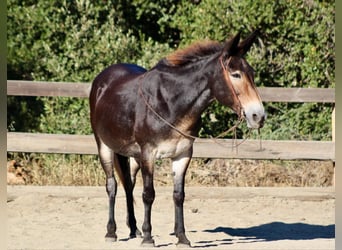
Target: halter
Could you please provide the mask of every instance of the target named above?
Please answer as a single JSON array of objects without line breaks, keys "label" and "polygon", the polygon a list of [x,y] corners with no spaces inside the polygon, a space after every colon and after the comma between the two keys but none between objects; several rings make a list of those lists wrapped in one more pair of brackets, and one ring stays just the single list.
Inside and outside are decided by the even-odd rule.
[{"label": "halter", "polygon": [[[238,103],[238,107],[240,112],[236,114],[238,114],[239,119],[244,119],[244,111],[239,98],[238,97],[236,93],[233,85],[229,77],[228,76],[228,72],[223,63],[223,56],[220,56],[220,59],[219,59],[223,72],[224,77],[226,81],[228,84],[228,89],[229,87],[231,91],[233,96],[234,102],[234,103],[236,102]],[[227,61],[227,64],[228,66],[231,60],[231,57],[229,57]]]}]

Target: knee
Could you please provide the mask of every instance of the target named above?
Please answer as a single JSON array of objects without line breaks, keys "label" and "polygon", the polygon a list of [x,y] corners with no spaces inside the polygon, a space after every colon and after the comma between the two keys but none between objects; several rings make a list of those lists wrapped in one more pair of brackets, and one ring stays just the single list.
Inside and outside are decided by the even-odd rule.
[{"label": "knee", "polygon": [[184,203],[185,195],[186,194],[182,191],[174,191],[173,196],[174,201],[176,205],[180,205]]},{"label": "knee", "polygon": [[114,177],[112,177],[107,179],[106,187],[107,193],[109,197],[115,197],[117,190],[117,183]]},{"label": "knee", "polygon": [[146,188],[148,189],[144,190],[142,196],[144,203],[152,204],[155,198],[155,190],[150,188]]}]

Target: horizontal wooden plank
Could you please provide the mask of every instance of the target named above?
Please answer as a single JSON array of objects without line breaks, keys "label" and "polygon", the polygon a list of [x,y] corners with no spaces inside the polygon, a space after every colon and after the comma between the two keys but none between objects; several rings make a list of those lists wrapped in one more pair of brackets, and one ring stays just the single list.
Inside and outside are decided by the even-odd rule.
[{"label": "horizontal wooden plank", "polygon": [[260,93],[261,99],[266,102],[310,102],[331,103],[335,102],[335,88],[290,88],[268,87],[263,88],[258,88]]},{"label": "horizontal wooden plank", "polygon": [[[45,82],[7,80],[7,95],[22,96],[50,96],[73,97],[78,97],[87,98],[89,95],[90,87],[90,83],[79,83]],[[261,97],[264,102],[312,102],[335,103],[335,88],[284,88],[262,87],[257,90],[259,90]]]},{"label": "horizontal wooden plank", "polygon": [[25,81],[7,80],[7,95],[18,96],[43,96],[58,97],[56,96],[63,97],[71,97],[86,98],[89,96],[90,88],[90,83],[83,83],[49,82],[39,82]]},{"label": "horizontal wooden plank", "polygon": [[[194,157],[217,158],[226,158],[249,159],[261,159],[302,160],[306,159],[319,160],[335,160],[335,143],[330,141],[288,141],[262,140],[260,149],[260,140],[247,140],[237,147],[232,147],[234,141],[225,139],[220,139],[215,142],[209,139],[195,140],[194,151]],[[237,144],[241,143],[241,140],[237,140]]]},{"label": "horizontal wooden plank", "polygon": [[[325,160],[335,160],[335,143],[330,141],[285,141],[263,140],[261,151],[258,140],[247,140],[236,148],[232,148],[233,141],[228,139],[221,139],[217,140],[207,139],[196,139],[194,145],[194,152],[193,156],[197,158],[228,158],[251,159],[276,159],[289,160],[302,159]],[[46,134],[19,133],[7,132],[7,152],[26,152],[49,153],[84,154],[97,154],[97,150],[95,141],[93,135],[78,135]],[[238,144],[242,140],[237,140]]]},{"label": "horizontal wooden plank", "polygon": [[97,154],[97,150],[95,141],[93,135],[78,135],[56,134],[43,134],[27,133],[7,132],[7,152],[25,152],[48,153],[54,153],[77,154]]}]

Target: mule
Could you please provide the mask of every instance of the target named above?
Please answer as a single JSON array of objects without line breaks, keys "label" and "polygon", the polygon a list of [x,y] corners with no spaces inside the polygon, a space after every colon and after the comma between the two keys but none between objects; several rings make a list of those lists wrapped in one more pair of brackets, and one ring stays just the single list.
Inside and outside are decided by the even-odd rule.
[{"label": "mule", "polygon": [[[152,237],[151,214],[152,205],[155,198],[155,191],[153,182],[154,164],[156,159],[171,158],[174,184],[173,196],[175,211],[174,233],[178,239],[177,244],[191,246],[185,232],[183,206],[185,194],[184,189],[184,179],[193,151],[193,144],[201,125],[201,114],[215,98],[221,104],[229,107],[241,117],[245,119],[249,128],[260,128],[264,125],[265,115],[263,104],[254,82],[254,71],[244,58],[256,38],[256,31],[240,42],[240,33],[223,43],[212,41],[197,42],[184,49],[178,50],[163,58],[150,71],[136,65],[120,63],[110,66],[97,75],[92,84],[90,95],[90,115],[91,123],[98,149],[100,161],[106,175],[106,189],[109,199],[109,217],[106,238],[113,241],[117,240],[116,227],[114,216],[117,182],[114,174],[115,170],[122,182],[126,194],[127,212],[127,223],[130,229],[130,238],[141,236],[141,232],[137,227],[134,212],[133,195],[136,173],[141,169],[143,184],[142,198],[144,206],[144,219],[142,227],[143,238],[142,245],[155,245]],[[129,158],[134,159],[133,164],[129,165]]]}]

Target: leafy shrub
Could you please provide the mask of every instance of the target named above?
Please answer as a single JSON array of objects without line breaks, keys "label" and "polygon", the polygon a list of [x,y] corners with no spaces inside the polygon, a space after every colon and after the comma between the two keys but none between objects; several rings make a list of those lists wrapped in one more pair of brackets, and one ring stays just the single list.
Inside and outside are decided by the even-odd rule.
[{"label": "leafy shrub", "polygon": [[[243,38],[256,28],[261,28],[261,35],[247,56],[248,62],[255,68],[256,74],[255,81],[258,86],[294,87],[335,87],[334,68],[335,60],[334,1],[318,1],[313,0],[299,1],[268,1],[264,0],[224,1],[211,0],[195,1],[171,1],[159,0],[152,3],[140,0],[126,1],[77,0],[69,1],[18,1],[8,0],[8,79],[17,79],[78,82],[89,82],[103,69],[113,63],[120,62],[132,62],[150,68],[162,57],[178,46],[183,47],[194,41],[207,38],[221,41],[241,30]],[[8,125],[10,129],[18,131],[35,131],[53,133],[75,133],[86,134],[91,133],[88,119],[89,111],[87,100],[72,98],[42,98],[30,99],[11,97],[8,100]],[[331,104],[267,103],[266,107],[268,114],[268,119],[263,130],[263,137],[273,139],[312,139],[319,140],[331,138]],[[235,115],[228,109],[215,103],[203,115],[203,123],[202,136],[216,135],[233,125]],[[18,111],[19,106],[34,107],[32,113]],[[240,136],[247,131],[243,125],[238,132]],[[31,122],[20,122],[21,118]]]}]

